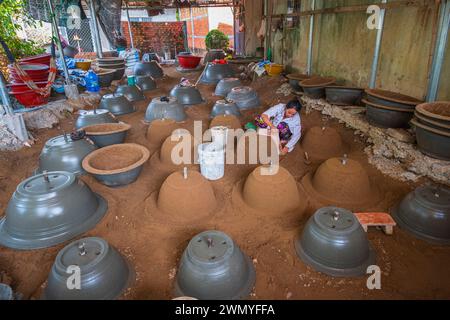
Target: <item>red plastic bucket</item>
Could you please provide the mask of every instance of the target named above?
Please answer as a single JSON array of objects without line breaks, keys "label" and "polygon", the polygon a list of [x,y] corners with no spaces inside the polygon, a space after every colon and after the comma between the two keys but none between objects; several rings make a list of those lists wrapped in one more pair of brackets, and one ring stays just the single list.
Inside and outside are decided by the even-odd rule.
[{"label": "red plastic bucket", "polygon": [[192,69],[196,68],[199,64],[201,60],[201,57],[189,55],[178,55],[177,58],[178,56],[179,65],[184,68],[191,69]]}]

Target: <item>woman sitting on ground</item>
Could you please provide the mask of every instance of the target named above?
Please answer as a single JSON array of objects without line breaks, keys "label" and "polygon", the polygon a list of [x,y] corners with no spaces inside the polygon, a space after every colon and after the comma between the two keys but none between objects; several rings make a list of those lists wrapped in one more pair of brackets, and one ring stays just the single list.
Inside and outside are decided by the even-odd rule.
[{"label": "woman sitting on ground", "polygon": [[293,150],[301,136],[301,122],[300,113],[302,106],[300,102],[296,99],[294,99],[285,104],[281,103],[274,106],[267,110],[259,116],[256,117],[255,122],[256,126],[262,128],[266,128],[270,127],[279,131],[280,141],[280,154],[285,155]]}]

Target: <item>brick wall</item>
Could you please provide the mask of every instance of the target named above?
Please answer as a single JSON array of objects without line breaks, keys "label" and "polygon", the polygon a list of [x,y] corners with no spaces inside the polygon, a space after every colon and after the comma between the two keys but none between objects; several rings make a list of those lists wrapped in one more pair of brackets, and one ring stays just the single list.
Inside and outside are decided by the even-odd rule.
[{"label": "brick wall", "polygon": [[194,48],[194,51],[199,52],[206,51],[205,38],[209,31],[209,27],[208,12],[207,8],[192,8],[192,12],[193,22],[191,22],[191,8],[182,8],[180,11],[180,18],[186,21],[187,31],[187,36],[189,48]]},{"label": "brick wall", "polygon": [[218,25],[218,30],[223,32],[225,35],[229,36],[229,46],[232,48],[234,48],[234,33],[233,26],[225,23],[220,22]]},{"label": "brick wall", "polygon": [[[135,47],[141,51],[141,53],[155,52],[162,56],[165,48],[169,46],[173,59],[176,47],[176,52],[185,51],[184,44],[184,37],[183,28],[184,22],[131,22],[131,26]],[[122,26],[129,47],[131,46],[128,31],[128,22],[122,22]]]}]

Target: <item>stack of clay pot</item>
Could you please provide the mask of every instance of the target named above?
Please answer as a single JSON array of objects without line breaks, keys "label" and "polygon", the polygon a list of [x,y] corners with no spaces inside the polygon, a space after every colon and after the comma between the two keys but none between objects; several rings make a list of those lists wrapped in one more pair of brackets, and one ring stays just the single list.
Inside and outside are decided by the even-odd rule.
[{"label": "stack of clay pot", "polygon": [[290,85],[293,90],[298,92],[302,92],[303,90],[299,83],[304,80],[310,79],[312,76],[305,74],[295,73],[291,73],[293,74],[288,74],[286,77],[288,78],[289,82]]},{"label": "stack of clay pot", "polygon": [[425,154],[435,158],[446,160],[450,160],[450,102],[443,102],[424,103],[417,106],[414,113],[415,117],[411,122],[415,128],[417,143],[420,150]]},{"label": "stack of clay pot", "polygon": [[362,101],[366,106],[366,117],[370,124],[384,128],[401,128],[408,127],[411,119],[413,115],[415,106],[423,102],[415,98],[398,93],[379,89],[366,89],[367,99],[363,99]]},{"label": "stack of clay pot", "polygon": [[111,70],[115,70],[113,78],[115,80],[120,80],[124,76],[126,65],[125,67],[125,62],[124,58],[116,57],[106,57],[104,58],[98,58],[97,61],[97,66],[102,69]]},{"label": "stack of clay pot", "polygon": [[303,139],[301,144],[303,149],[307,154],[308,159],[314,162],[321,162],[326,160],[330,158],[340,156],[344,154],[344,146],[340,135],[337,130],[331,127],[311,127],[306,133]]}]

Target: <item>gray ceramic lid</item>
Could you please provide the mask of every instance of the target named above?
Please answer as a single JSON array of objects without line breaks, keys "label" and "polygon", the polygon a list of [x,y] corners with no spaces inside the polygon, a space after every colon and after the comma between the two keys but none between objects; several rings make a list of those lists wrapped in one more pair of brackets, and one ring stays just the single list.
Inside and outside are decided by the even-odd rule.
[{"label": "gray ceramic lid", "polygon": [[79,115],[76,121],[75,126],[76,130],[86,126],[101,123],[107,123],[118,122],[112,113],[105,109],[96,109],[94,110],[80,110]]},{"label": "gray ceramic lid", "polygon": [[232,68],[229,64],[220,64],[208,63],[201,78],[201,82],[207,84],[216,84],[221,80],[225,78],[233,77],[235,73],[234,72]]},{"label": "gray ceramic lid", "polygon": [[126,98],[124,94],[118,93],[113,93],[111,94],[105,94],[102,98],[99,105],[99,109],[104,109],[109,110],[112,114],[117,115],[121,115],[131,113],[137,110],[136,109],[131,102]]},{"label": "gray ceramic lid", "polygon": [[124,95],[128,100],[132,102],[144,100],[146,98],[145,97],[139,88],[135,85],[131,86],[127,85],[121,85],[119,86],[118,86],[115,92],[116,93],[120,93]]},{"label": "gray ceramic lid", "polygon": [[152,60],[153,61],[145,62],[139,62],[134,65],[134,70],[133,68],[134,73],[136,76],[141,75],[145,75],[150,76],[154,78],[162,78],[164,74],[162,69],[158,63],[156,61]]},{"label": "gray ceramic lid", "polygon": [[154,79],[150,76],[136,76],[136,84],[142,92],[147,91],[153,90],[157,88],[157,85]]},{"label": "gray ceramic lid", "polygon": [[223,100],[218,100],[214,105],[211,111],[210,117],[213,118],[219,115],[223,115],[225,114],[230,115],[234,115],[238,117],[242,116],[238,107],[235,102]]},{"label": "gray ceramic lid", "polygon": [[320,209],[310,218],[301,235],[295,242],[296,251],[301,260],[316,270],[332,276],[341,277],[361,276],[365,274],[368,266],[375,263],[375,255],[369,244],[367,237],[359,222],[353,213],[345,209],[334,207],[325,207]]},{"label": "gray ceramic lid", "polygon": [[70,135],[61,135],[52,138],[47,141],[39,157],[39,166],[36,172],[40,173],[45,170],[50,171],[66,171],[78,174],[84,173],[81,163],[85,156],[98,148],[88,139],[72,140]]},{"label": "gray ceramic lid", "polygon": [[258,96],[256,92],[251,87],[245,86],[237,87],[231,89],[231,90],[227,96],[227,100],[235,102],[240,109],[245,109],[254,108],[260,105],[260,101]]},{"label": "gray ceramic lid", "polygon": [[166,118],[175,120],[177,122],[184,121],[187,117],[183,105],[180,104],[175,97],[157,97],[152,100],[147,108],[145,116],[145,121],[150,122],[156,119],[162,119]]},{"label": "gray ceramic lid", "polygon": [[171,96],[176,98],[178,102],[184,105],[193,105],[203,103],[204,101],[199,90],[196,87],[192,86],[183,86],[177,85],[171,90],[170,95]]},{"label": "gray ceramic lid", "polygon": [[91,191],[89,187],[72,173],[60,171],[55,171],[30,177],[19,184],[8,204],[5,217],[0,222],[0,244],[12,248],[25,250],[49,247],[66,241],[92,228],[103,216],[108,208],[105,200]]},{"label": "gray ceramic lid", "polygon": [[232,88],[242,86],[242,85],[241,81],[237,78],[225,78],[221,80],[220,80],[216,87],[215,91],[215,95],[221,96],[225,96],[230,92]]},{"label": "gray ceramic lid", "polygon": [[[65,247],[58,253],[48,278],[48,283],[45,289],[43,299],[50,299],[75,300],[98,300],[115,299],[121,296],[129,284],[132,277],[132,272],[125,260],[116,249],[111,246],[103,239],[94,237],[77,240],[71,243]],[[81,281],[79,290],[75,289],[71,290],[67,288],[67,280],[70,275],[67,271],[70,266],[76,266],[80,268]]]},{"label": "gray ceramic lid", "polygon": [[226,234],[219,232],[205,232],[192,239],[188,246],[187,250],[193,264],[195,264],[210,267],[214,267],[219,264],[227,261],[233,254],[235,247],[231,238]]}]

